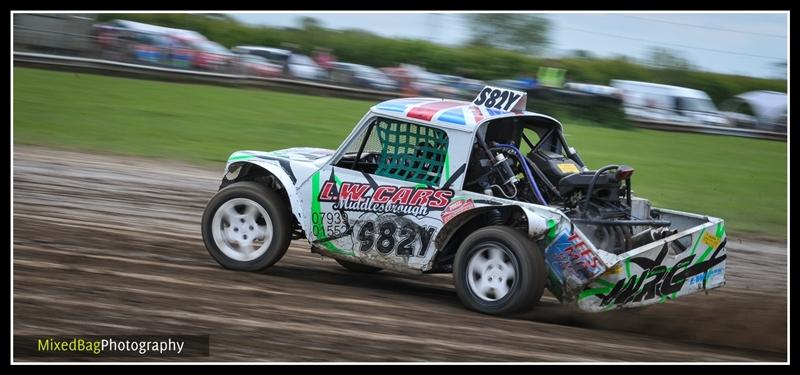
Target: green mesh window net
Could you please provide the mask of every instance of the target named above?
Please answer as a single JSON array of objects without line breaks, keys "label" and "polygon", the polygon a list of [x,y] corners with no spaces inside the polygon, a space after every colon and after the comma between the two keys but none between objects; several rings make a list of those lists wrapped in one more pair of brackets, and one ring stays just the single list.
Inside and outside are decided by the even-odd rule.
[{"label": "green mesh window net", "polygon": [[380,158],[375,175],[435,186],[438,185],[442,173],[447,152],[448,141],[446,132],[438,129],[386,119],[378,119],[373,131],[377,133],[380,144]]}]

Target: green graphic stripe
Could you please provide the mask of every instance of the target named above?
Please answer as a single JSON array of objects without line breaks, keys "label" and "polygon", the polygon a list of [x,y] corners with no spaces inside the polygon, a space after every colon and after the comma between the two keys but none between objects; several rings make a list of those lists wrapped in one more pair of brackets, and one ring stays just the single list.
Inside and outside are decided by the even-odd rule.
[{"label": "green graphic stripe", "polygon": [[628,258],[626,259],[625,260],[625,264],[626,278],[629,279],[631,275],[630,270],[630,259]]},{"label": "green graphic stripe", "polygon": [[232,161],[247,159],[255,157],[251,155],[239,155],[237,156],[231,156],[228,160],[229,162]]},{"label": "green graphic stripe", "polygon": [[608,294],[611,290],[612,289],[608,287],[604,287],[602,288],[598,288],[588,289],[581,292],[578,297],[578,301],[582,300],[586,298],[600,294]]},{"label": "green graphic stripe", "polygon": [[448,152],[445,157],[444,164],[444,173],[445,175],[444,180],[445,182],[449,180],[451,176],[450,173],[450,167],[449,156],[449,152]]},{"label": "green graphic stripe", "polygon": [[[313,217],[316,213],[317,216],[321,215],[320,203],[318,199],[320,188],[320,173],[318,170],[312,177],[312,187],[311,191],[312,197],[312,229],[313,227]],[[332,252],[343,253],[347,253],[334,245],[334,244],[327,240],[321,242],[326,249]],[[324,226],[322,226],[322,234],[324,238],[327,238],[327,235],[325,231]]]},{"label": "green graphic stripe", "polygon": [[[704,227],[699,234],[697,239],[694,244],[691,250],[690,255],[694,255],[699,244],[705,232],[706,227],[705,229]],[[675,300],[677,297],[678,292],[675,292],[670,295],[670,299]],[[688,268],[691,264],[692,263],[689,263],[683,268],[684,270]]]},{"label": "green graphic stripe", "polygon": [[555,238],[557,233],[557,228],[556,221],[552,219],[548,219],[547,222],[548,232],[546,238],[547,236],[547,241],[548,243],[552,242]]},{"label": "green graphic stripe", "polygon": [[697,247],[705,231],[705,228],[703,228],[699,234],[699,235],[693,247],[692,248],[690,255],[694,255]]},{"label": "green graphic stripe", "polygon": [[[714,249],[712,246],[708,246],[707,248],[695,264],[698,264],[704,261],[711,253]],[[724,228],[721,222],[717,225],[716,234],[717,239],[718,238],[722,238],[721,237],[724,232]]]},{"label": "green graphic stripe", "polygon": [[593,281],[603,286],[599,288],[587,289],[581,292],[578,297],[578,301],[586,298],[592,296],[599,294],[608,294],[613,288],[614,284],[605,280],[601,279],[597,279]]}]

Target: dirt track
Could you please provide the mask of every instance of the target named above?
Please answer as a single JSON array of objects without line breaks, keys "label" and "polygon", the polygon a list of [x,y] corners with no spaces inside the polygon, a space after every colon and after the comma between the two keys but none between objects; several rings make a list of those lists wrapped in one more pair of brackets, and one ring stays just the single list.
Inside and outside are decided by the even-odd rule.
[{"label": "dirt track", "polygon": [[734,233],[729,241],[728,285],[707,295],[697,294],[662,305],[590,315],[567,309],[547,294],[536,311],[516,318],[496,318],[467,311],[459,304],[449,275],[406,276],[389,272],[366,276],[344,271],[336,262],[309,253],[306,242],[295,242],[282,260],[265,275],[224,270],[211,259],[203,246],[198,227],[203,208],[218,186],[222,168],[199,168],[168,161],[106,156],[15,146],[13,204],[14,328],[15,335],[204,334],[211,334],[211,356],[200,360],[225,361],[761,361],[786,361],[786,244],[737,241]]}]

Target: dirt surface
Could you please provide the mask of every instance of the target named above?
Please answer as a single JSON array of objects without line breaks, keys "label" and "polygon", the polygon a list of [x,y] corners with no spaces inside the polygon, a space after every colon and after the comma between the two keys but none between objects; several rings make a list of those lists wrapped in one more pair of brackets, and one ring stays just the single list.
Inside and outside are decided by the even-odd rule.
[{"label": "dirt surface", "polygon": [[87,154],[16,145],[14,150],[13,193],[13,330],[16,335],[211,334],[210,361],[628,361],[786,361],[787,260],[785,243],[739,240],[731,233],[726,286],[656,306],[594,314],[582,313],[563,306],[547,293],[536,311],[513,318],[492,317],[465,310],[457,299],[450,275],[410,276],[387,272],[367,276],[346,271],[335,262],[310,253],[306,242],[295,241],[283,259],[263,275],[225,270],[216,264],[204,249],[199,228],[203,207],[218,187],[223,167],[201,168],[168,161]]}]

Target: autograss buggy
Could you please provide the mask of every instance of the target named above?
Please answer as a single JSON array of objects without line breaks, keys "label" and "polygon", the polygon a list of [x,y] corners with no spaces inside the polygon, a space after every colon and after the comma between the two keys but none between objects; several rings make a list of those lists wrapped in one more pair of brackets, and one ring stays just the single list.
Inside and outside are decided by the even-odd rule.
[{"label": "autograss buggy", "polygon": [[524,110],[525,93],[486,86],[472,103],[419,97],[384,101],[370,109],[337,151],[314,148],[293,148],[269,152],[239,151],[230,155],[219,191],[208,203],[202,219],[202,233],[207,250],[224,268],[247,271],[263,271],[281,259],[292,239],[308,239],[312,251],[333,258],[350,271],[372,273],[385,269],[408,273],[452,273],[458,297],[467,307],[491,315],[523,312],[536,305],[546,287],[559,300],[591,312],[653,304],[724,285],[726,233],[722,219],[652,207],[648,200],[633,195],[631,180],[634,169],[624,165],[609,165],[591,171],[566,141],[561,123],[550,117]]}]

